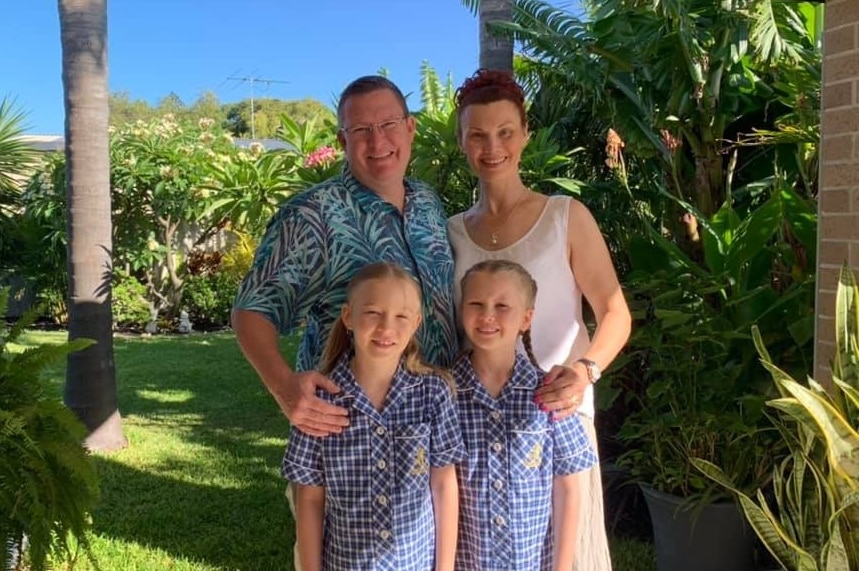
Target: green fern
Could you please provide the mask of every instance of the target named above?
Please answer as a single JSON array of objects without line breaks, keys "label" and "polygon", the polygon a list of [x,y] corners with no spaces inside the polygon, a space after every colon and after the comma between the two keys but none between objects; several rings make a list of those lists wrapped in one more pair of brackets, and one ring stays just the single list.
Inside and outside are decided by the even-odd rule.
[{"label": "green fern", "polygon": [[[0,319],[0,569],[7,569],[10,563],[6,546],[12,543],[20,544],[23,538],[27,538],[27,562],[31,571],[45,570],[50,558],[65,561],[72,559],[75,545],[82,547],[89,557],[93,559],[88,543],[89,513],[98,501],[98,485],[94,464],[82,444],[86,431],[71,411],[48,393],[43,375],[46,367],[73,352],[91,345],[91,340],[80,339],[60,345],[40,345],[15,354],[9,351],[9,345],[18,339],[35,318],[37,310],[30,310],[12,327]],[[10,292],[3,288],[0,292],[0,315],[5,315]]]}]

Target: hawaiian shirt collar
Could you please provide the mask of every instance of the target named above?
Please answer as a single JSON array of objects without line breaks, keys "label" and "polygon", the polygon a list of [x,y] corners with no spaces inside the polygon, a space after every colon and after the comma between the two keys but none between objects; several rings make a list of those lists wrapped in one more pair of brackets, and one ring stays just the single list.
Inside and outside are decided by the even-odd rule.
[{"label": "hawaiian shirt collar", "polygon": [[501,410],[501,403],[516,391],[533,391],[539,384],[541,376],[539,371],[532,365],[526,356],[517,352],[511,377],[497,399],[492,398],[483,386],[477,376],[470,359],[471,353],[469,352],[460,357],[454,368],[454,373],[458,383],[457,390],[457,398],[468,398],[488,408],[495,410]]},{"label": "hawaiian shirt collar", "polygon": [[[341,173],[341,178],[343,185],[355,198],[361,207],[368,210],[373,209],[394,209],[393,205],[383,199],[374,191],[360,182],[354,175],[346,162],[344,162]],[[404,179],[405,193],[405,205],[409,204],[414,194],[414,190],[408,179]]]},{"label": "hawaiian shirt collar", "polygon": [[378,411],[372,404],[363,389],[358,383],[350,366],[350,362],[355,353],[350,351],[341,356],[332,373],[332,379],[342,391],[333,397],[333,403],[344,408],[352,408],[380,422],[391,411],[395,410],[398,403],[406,393],[420,383],[421,379],[405,370],[401,360],[395,373],[391,386],[385,399],[382,411]]}]

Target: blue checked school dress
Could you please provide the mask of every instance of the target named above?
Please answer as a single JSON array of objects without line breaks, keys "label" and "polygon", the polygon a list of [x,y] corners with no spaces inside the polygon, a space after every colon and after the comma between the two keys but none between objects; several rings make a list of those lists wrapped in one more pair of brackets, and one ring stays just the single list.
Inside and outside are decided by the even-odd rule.
[{"label": "blue checked school dress", "polygon": [[342,390],[337,395],[319,394],[326,400],[349,410],[350,424],[342,433],[316,439],[293,429],[282,466],[282,475],[293,483],[325,487],[325,514],[323,536],[323,570],[331,571],[430,571],[434,566],[435,528],[430,483],[430,469],[460,462],[465,456],[451,389],[443,379],[435,375],[414,375],[400,368],[394,379],[381,412],[375,409],[349,369],[349,356],[344,356],[329,376]]},{"label": "blue checked school dress", "polygon": [[456,569],[464,571],[542,571],[552,569],[552,535],[550,526],[552,510],[552,489],[554,476],[573,474],[591,467],[598,461],[577,414],[556,423],[533,403],[533,394],[545,374],[518,353],[512,375],[497,399],[491,397],[477,378],[468,355],[461,356],[453,369],[457,388],[457,407],[467,458],[458,468],[460,495],[460,517]]}]

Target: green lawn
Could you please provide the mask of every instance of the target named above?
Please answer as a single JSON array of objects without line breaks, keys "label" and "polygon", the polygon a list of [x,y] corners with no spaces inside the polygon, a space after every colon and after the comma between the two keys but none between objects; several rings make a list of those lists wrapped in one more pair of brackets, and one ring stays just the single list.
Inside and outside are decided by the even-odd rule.
[{"label": "green lawn", "polygon": [[[101,479],[102,502],[93,515],[93,550],[103,571],[151,571],[165,569],[184,571],[273,570],[292,569],[293,524],[283,497],[284,484],[277,474],[289,425],[240,353],[231,334],[196,334],[186,337],[165,337],[117,339],[115,347],[120,406],[129,447],[114,454],[95,457]],[[654,569],[651,545],[619,540],[612,545],[616,571],[650,571]],[[28,332],[21,340],[24,344],[64,341],[65,333]],[[63,373],[60,367],[51,373],[60,395]],[[82,557],[73,569],[87,571],[93,568]],[[294,350],[294,343],[287,339],[282,349],[290,355]]]}]

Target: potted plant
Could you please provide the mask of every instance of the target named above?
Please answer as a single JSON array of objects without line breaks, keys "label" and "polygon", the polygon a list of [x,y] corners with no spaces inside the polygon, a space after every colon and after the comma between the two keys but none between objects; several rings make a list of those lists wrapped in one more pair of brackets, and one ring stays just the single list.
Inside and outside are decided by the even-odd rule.
[{"label": "potted plant", "polygon": [[[647,388],[637,396],[639,408],[625,420],[618,435],[628,450],[617,461],[627,468],[633,479],[640,484],[651,515],[659,571],[723,569],[754,570],[754,537],[744,526],[743,519],[730,493],[702,475],[692,464],[692,458],[706,458],[722,466],[750,490],[767,484],[770,462],[780,443],[777,431],[768,429],[769,421],[763,412],[765,401],[743,359],[731,354],[733,329],[722,316],[704,304],[701,279],[674,274],[669,294],[653,294],[652,303],[673,305],[671,310],[654,309],[647,327],[638,327],[630,346],[639,354]],[[659,291],[666,291],[667,284],[660,281],[650,284]]]},{"label": "potted plant", "polygon": [[775,365],[758,331],[754,332],[755,343],[763,363],[771,374],[780,397],[767,402],[775,411],[774,420],[788,448],[772,469],[773,486],[769,495],[758,489],[754,495],[742,490],[728,473],[713,463],[702,459],[694,459],[694,465],[711,479],[736,496],[750,525],[781,568],[790,571],[854,571],[859,569],[859,293],[853,273],[846,266],[841,272],[836,300],[836,350],[832,365],[832,384],[830,392],[813,380],[801,384]]},{"label": "potted plant", "polygon": [[[57,398],[48,394],[47,385],[41,375],[45,366],[92,343],[87,339],[59,345],[42,345],[13,353],[9,347],[33,321],[36,312],[30,311],[12,327],[0,318],[0,569],[19,568],[24,564],[19,554],[26,545],[26,562],[30,571],[40,571],[46,568],[50,555],[66,561],[72,556],[72,540],[89,552],[86,532],[89,526],[88,515],[98,499],[98,487],[94,465],[82,444],[85,433],[84,427]],[[8,299],[8,289],[0,289],[0,316],[5,316]]]},{"label": "potted plant", "polygon": [[[618,461],[642,487],[651,515],[659,571],[687,570],[755,569],[753,534],[747,528],[732,494],[697,470],[691,460],[701,457],[723,468],[741,489],[749,491],[768,486],[775,460],[786,446],[765,411],[771,383],[765,369],[757,362],[749,332],[756,323],[777,352],[793,370],[805,365],[813,347],[813,263],[803,267],[783,235],[783,229],[808,213],[790,190],[779,190],[743,219],[727,204],[709,220],[701,220],[704,261],[691,260],[660,234],[631,243],[630,303],[635,320],[634,333],[626,353],[633,366],[626,369],[639,377],[641,390],[630,396],[638,403],[617,434],[627,450]],[[813,243],[812,236],[803,236],[803,242]]]}]

